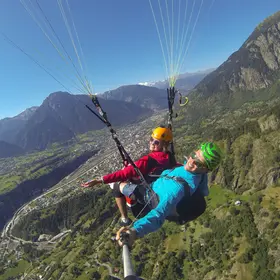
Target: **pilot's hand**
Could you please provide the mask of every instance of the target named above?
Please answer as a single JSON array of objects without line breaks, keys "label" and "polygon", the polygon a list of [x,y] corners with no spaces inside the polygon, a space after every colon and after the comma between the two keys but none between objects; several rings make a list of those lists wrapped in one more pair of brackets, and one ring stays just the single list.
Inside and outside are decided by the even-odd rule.
[{"label": "pilot's hand", "polygon": [[121,247],[122,246],[123,246],[125,242],[124,242],[122,235],[124,233],[128,234],[127,235],[125,238],[127,238],[127,242],[130,248],[133,244],[136,239],[137,238],[135,229],[134,228],[122,227],[117,233],[116,235],[116,239]]},{"label": "pilot's hand", "polygon": [[103,182],[102,179],[95,179],[88,181],[81,184],[81,187],[87,188],[92,187],[98,184],[101,184]]}]

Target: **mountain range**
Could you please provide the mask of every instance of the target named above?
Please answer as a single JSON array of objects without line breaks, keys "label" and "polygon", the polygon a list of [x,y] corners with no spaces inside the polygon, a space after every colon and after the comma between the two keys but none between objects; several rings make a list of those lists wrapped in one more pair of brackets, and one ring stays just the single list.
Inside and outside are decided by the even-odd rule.
[{"label": "mountain range", "polygon": [[[105,125],[88,111],[85,105],[91,106],[94,109],[89,97],[81,95],[71,95],[65,92],[56,92],[49,95],[39,107],[33,107],[26,110],[22,113],[12,118],[7,118],[0,120],[0,140],[15,146],[15,153],[10,149],[4,152],[6,156],[26,152],[33,150],[40,150],[44,149],[54,142],[61,142],[66,141],[74,137],[78,134],[84,133],[90,130],[102,129]],[[154,86],[132,85],[122,86],[114,90],[108,91],[98,95],[102,107],[108,114],[108,118],[114,126],[126,125],[151,114],[155,111],[167,108],[167,95],[166,90],[167,84],[158,82]],[[180,81],[185,83],[186,87],[191,87],[211,70],[202,72],[190,73],[181,76]],[[165,89],[156,88],[160,85]]]},{"label": "mountain range", "polygon": [[0,140],[0,158],[3,158],[16,156],[20,155],[24,153],[24,150],[18,146]]},{"label": "mountain range", "polygon": [[[9,139],[10,142],[24,149],[25,151],[45,149],[50,143],[66,141],[74,137],[77,134],[85,133],[90,130],[97,130],[106,126],[88,110],[85,105],[87,105],[94,109],[94,106],[91,102],[90,98],[84,95],[74,95],[64,92],[55,92],[48,96],[40,106],[30,114],[28,118],[16,123],[15,130],[2,130],[0,134],[2,139]],[[106,100],[100,97],[100,103],[103,108],[108,114],[108,118],[112,120],[112,125],[117,126],[130,123],[135,121],[139,118],[152,113],[150,109],[142,107],[136,104],[117,100]],[[15,122],[14,118],[10,119],[5,119],[1,121],[6,125]]]},{"label": "mountain range", "polygon": [[[202,79],[215,70],[216,69],[212,68],[206,70],[189,73],[180,74],[176,82],[176,89],[180,90],[181,92],[185,94],[187,93],[197,85]],[[148,82],[140,83],[140,85],[143,85],[156,87],[160,89],[165,89],[169,87],[169,84],[167,80],[163,80],[163,81],[152,82]]]},{"label": "mountain range", "polygon": [[37,109],[39,107],[32,107],[27,109],[23,112],[16,116],[11,118],[5,118],[1,120],[0,121],[0,140],[11,143],[15,143],[14,139],[15,139],[18,132],[23,127],[24,127],[27,122],[32,116]]}]

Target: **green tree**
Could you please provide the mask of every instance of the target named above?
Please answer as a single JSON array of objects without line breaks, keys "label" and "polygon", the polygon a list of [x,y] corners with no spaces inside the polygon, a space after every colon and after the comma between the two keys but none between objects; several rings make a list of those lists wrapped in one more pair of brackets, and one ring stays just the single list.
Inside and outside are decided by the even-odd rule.
[{"label": "green tree", "polygon": [[91,274],[90,276],[92,280],[97,280],[101,279],[101,274],[96,270],[94,270]]},{"label": "green tree", "polygon": [[253,260],[253,256],[250,250],[245,251],[239,258],[238,261],[242,263],[248,263],[252,261]]},{"label": "green tree", "polygon": [[80,268],[76,265],[76,264],[71,267],[71,272],[74,276],[79,277],[77,276],[81,275],[82,272]]}]

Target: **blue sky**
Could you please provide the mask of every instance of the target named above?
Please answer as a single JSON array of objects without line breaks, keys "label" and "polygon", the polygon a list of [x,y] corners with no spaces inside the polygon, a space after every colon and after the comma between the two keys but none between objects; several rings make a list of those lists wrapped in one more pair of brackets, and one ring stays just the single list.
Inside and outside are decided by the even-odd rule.
[{"label": "blue sky", "polygon": [[[58,6],[57,0],[38,0],[40,6],[51,23],[79,72],[85,74],[91,82],[95,92],[102,92],[126,84],[135,84],[140,82],[160,80],[166,78],[164,61],[152,12],[150,7],[149,0],[68,0],[82,47],[83,56],[78,50],[83,62],[84,71],[81,71]],[[181,59],[183,65],[180,72],[192,72],[219,66],[230,54],[238,49],[258,24],[267,17],[280,9],[280,0],[188,0],[187,21],[191,18],[189,32],[186,36],[188,40],[197,15],[200,15],[185,59]],[[21,52],[9,45],[0,33],[0,74],[1,78],[0,105],[0,119],[16,115],[27,108],[33,106],[39,106],[51,92],[65,90],[62,86]],[[81,93],[75,87],[73,81],[77,81],[77,74],[69,61],[61,57],[24,8],[20,0],[2,0],[0,4],[0,31],[52,73],[71,93]],[[174,26],[184,27],[183,19],[185,0],[174,0]],[[40,22],[44,24],[44,16],[40,12],[35,0],[24,0],[31,12]],[[161,25],[160,10],[157,0],[151,0],[158,24]],[[179,33],[177,38],[174,30],[174,44],[178,37],[177,45],[183,36]],[[52,36],[52,32],[44,25],[43,29],[48,36]],[[52,37],[53,44],[63,51],[56,39]],[[168,0],[169,14],[171,14],[172,0]],[[165,9],[165,1],[161,0],[163,13]],[[179,2],[181,6],[180,22],[178,10]],[[167,14],[163,14],[166,25],[168,21]],[[62,1],[64,8],[68,9],[65,0]],[[189,17],[193,6],[193,18]],[[164,33],[161,31],[161,37],[164,42]],[[199,14],[200,3],[203,4]],[[162,26],[158,29],[163,30]]]}]

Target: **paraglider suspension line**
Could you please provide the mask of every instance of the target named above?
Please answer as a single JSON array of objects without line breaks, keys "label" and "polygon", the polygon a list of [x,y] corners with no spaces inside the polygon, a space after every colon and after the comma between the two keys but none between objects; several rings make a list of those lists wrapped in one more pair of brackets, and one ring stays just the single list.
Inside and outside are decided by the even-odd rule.
[{"label": "paraglider suspension line", "polygon": [[121,143],[118,138],[115,131],[112,127],[110,122],[108,121],[106,112],[104,112],[96,96],[92,96],[92,101],[99,113],[99,115],[95,112],[87,105],[85,105],[90,112],[92,113],[108,127],[113,139],[115,142],[121,155],[123,162],[124,166],[126,166],[130,163],[139,177],[141,182],[142,182],[143,186],[152,191],[151,187],[149,185],[146,181],[143,175],[139,169],[135,164],[129,155],[126,151]]}]

